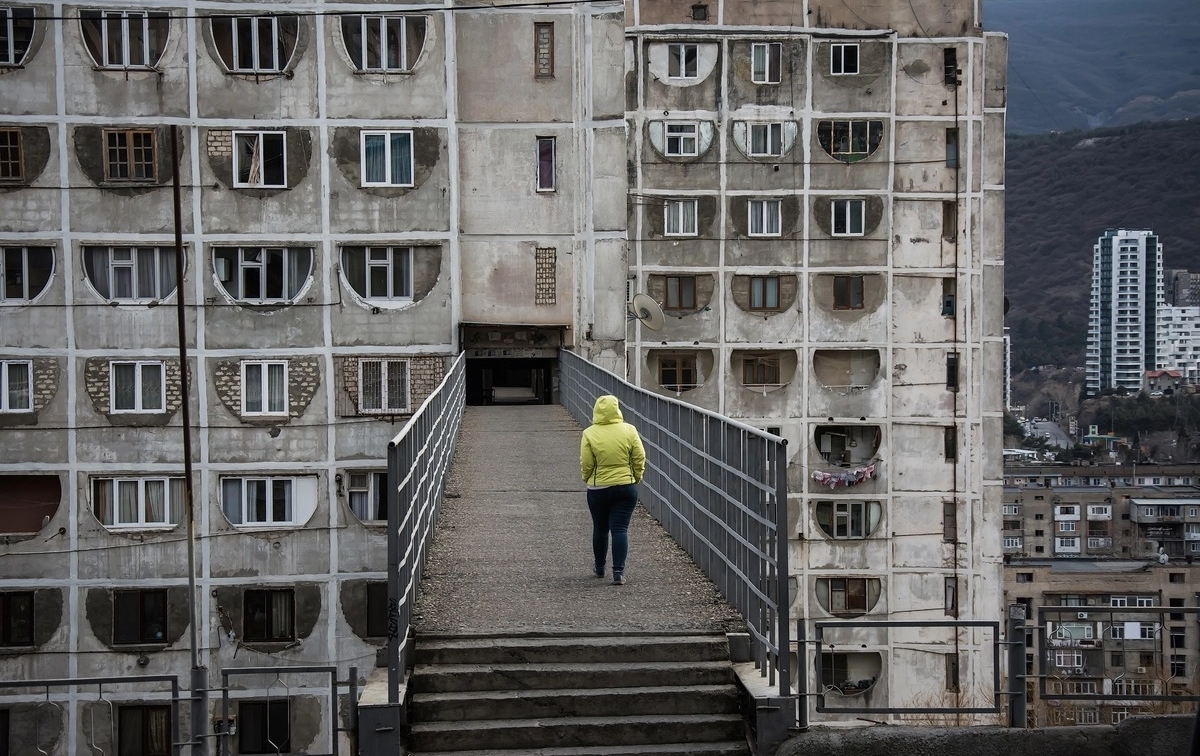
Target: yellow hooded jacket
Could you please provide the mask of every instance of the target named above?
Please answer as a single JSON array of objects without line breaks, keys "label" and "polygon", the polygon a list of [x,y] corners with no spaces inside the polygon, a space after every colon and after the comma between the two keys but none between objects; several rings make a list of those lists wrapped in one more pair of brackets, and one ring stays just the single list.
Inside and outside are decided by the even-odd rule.
[{"label": "yellow hooded jacket", "polygon": [[583,431],[580,447],[580,459],[582,479],[591,487],[607,487],[641,482],[645,467],[645,452],[638,432],[632,425],[625,423],[616,396],[603,395],[596,400],[593,411],[593,424]]}]

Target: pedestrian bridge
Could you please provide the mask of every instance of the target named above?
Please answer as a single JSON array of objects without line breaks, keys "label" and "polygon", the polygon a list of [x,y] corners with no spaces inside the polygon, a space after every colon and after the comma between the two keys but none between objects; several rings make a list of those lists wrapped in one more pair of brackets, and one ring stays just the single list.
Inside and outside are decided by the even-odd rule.
[{"label": "pedestrian bridge", "polygon": [[[562,352],[559,368],[559,405],[465,406],[464,356],[455,361],[446,378],[389,447],[389,590],[392,612],[386,699],[380,690],[374,708],[368,694],[360,708],[360,733],[370,732],[374,716],[384,724],[410,696],[413,669],[422,667],[422,640],[476,637],[495,647],[499,638],[631,638],[605,656],[656,645],[648,638],[720,636],[736,632],[734,656],[745,659],[743,674],[760,699],[773,701],[768,727],[779,735],[794,723],[796,707],[790,684],[787,602],[785,443],[755,428],[638,388],[573,354]],[[626,419],[640,430],[647,453],[647,468],[630,534],[631,548],[624,587],[591,574],[590,524],[578,462],[579,433],[590,420],[593,400],[602,393],[618,396]]]}]

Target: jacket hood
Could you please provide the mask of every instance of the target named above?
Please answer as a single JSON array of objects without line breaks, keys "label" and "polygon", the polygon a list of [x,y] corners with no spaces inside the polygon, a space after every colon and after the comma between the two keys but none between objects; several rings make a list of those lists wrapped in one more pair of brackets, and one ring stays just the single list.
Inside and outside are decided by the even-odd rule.
[{"label": "jacket hood", "polygon": [[593,411],[593,416],[592,420],[593,424],[611,424],[623,422],[623,417],[616,397],[611,395],[602,395],[596,400]]}]

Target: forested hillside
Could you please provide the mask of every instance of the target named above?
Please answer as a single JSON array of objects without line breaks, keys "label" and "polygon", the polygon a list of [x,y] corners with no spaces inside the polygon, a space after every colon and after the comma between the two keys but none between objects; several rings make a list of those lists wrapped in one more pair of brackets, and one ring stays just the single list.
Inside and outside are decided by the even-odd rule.
[{"label": "forested hillside", "polygon": [[1200,120],[1194,120],[1152,123],[1110,129],[1031,136],[1008,136],[1006,148],[1006,293],[1011,305],[1007,320],[1011,328],[1014,371],[1039,364],[1084,365],[1093,244],[1106,228],[1151,228],[1161,236],[1166,266],[1200,271]]}]

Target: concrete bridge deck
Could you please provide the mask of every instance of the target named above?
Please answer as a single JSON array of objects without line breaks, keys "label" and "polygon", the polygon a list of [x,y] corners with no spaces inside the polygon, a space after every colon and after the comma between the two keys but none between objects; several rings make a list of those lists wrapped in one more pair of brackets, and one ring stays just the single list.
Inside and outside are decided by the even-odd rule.
[{"label": "concrete bridge deck", "polygon": [[467,407],[444,502],[422,580],[412,623],[417,634],[640,632],[723,632],[743,630],[744,623],[671,536],[639,507],[632,522],[626,586],[614,586],[591,575],[591,523],[577,461],[581,428],[562,406],[553,405]]}]

